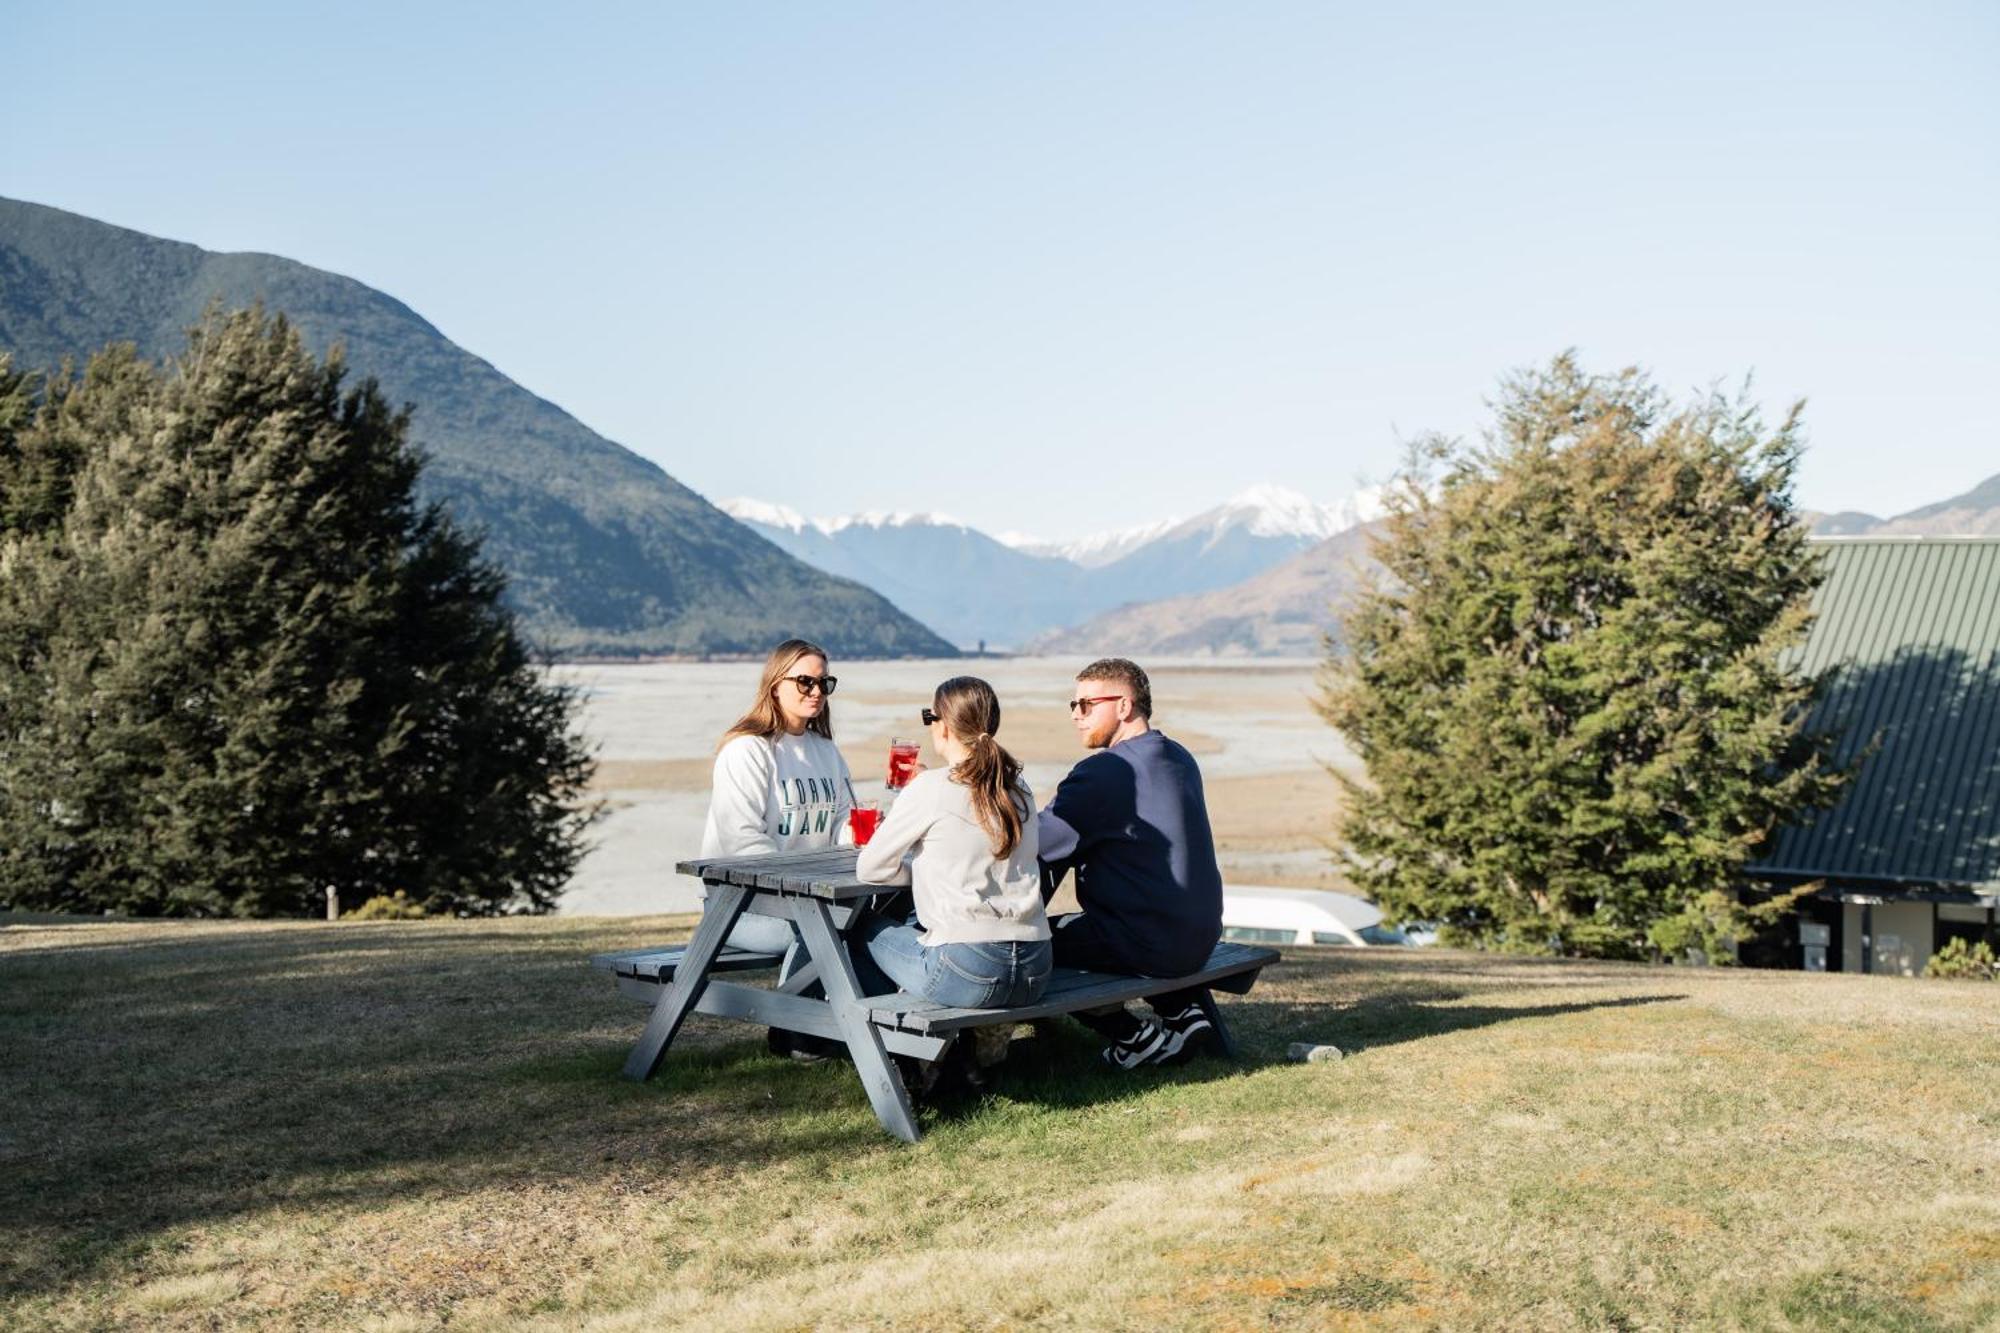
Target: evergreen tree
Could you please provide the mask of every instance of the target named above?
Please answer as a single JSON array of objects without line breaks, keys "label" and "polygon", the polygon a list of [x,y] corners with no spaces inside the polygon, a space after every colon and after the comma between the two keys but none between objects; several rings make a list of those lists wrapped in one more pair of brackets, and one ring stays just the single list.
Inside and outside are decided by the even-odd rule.
[{"label": "evergreen tree", "polygon": [[[73,441],[32,428],[41,394],[37,377],[16,370],[9,354],[0,350],[0,534],[46,529],[58,521],[68,499],[69,478],[74,469]],[[57,379],[58,390],[68,381],[66,372]]]},{"label": "evergreen tree", "polygon": [[1394,920],[1439,922],[1448,941],[1527,951],[1628,958],[1741,936],[1748,920],[1731,895],[1747,857],[1776,825],[1833,800],[1845,775],[1829,766],[1829,741],[1802,729],[1822,682],[1788,671],[1784,654],[1803,639],[1819,574],[1790,495],[1800,447],[1800,407],[1771,432],[1748,402],[1714,395],[1674,411],[1641,372],[1589,375],[1569,355],[1505,383],[1483,448],[1429,437],[1414,447],[1374,551],[1382,571],[1343,619],[1343,643],[1325,667],[1319,709],[1366,761],[1368,782],[1346,781],[1342,858],[1349,874]]},{"label": "evergreen tree", "polygon": [[316,362],[284,320],[248,311],[211,315],[191,333],[185,357],[159,372],[118,347],[94,357],[79,380],[55,377],[10,456],[38,459],[44,492],[61,497],[60,521],[0,530],[0,800],[0,892],[22,907],[162,914],[317,915],[330,888],[347,907],[401,889],[435,913],[547,909],[580,854],[589,759],[569,733],[574,700],[543,679],[500,601],[504,581],[440,510],[413,498],[422,462],[407,445],[408,411],[392,411],[371,380],[344,392],[341,354]]}]

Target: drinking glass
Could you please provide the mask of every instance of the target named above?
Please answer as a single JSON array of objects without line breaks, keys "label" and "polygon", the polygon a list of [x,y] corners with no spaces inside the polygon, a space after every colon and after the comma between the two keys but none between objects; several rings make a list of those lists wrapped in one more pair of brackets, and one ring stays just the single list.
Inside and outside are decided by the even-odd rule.
[{"label": "drinking glass", "polygon": [[913,777],[920,753],[920,746],[917,742],[896,738],[890,745],[886,785],[893,791],[905,787]]}]

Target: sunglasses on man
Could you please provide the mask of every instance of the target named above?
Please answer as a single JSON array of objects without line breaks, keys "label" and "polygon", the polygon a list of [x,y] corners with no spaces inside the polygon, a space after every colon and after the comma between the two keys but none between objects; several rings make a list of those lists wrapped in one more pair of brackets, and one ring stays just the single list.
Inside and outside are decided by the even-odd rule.
[{"label": "sunglasses on man", "polygon": [[819,676],[801,674],[782,678],[793,683],[803,695],[810,696],[818,692],[828,696],[834,693],[837,685],[837,677],[831,675]]},{"label": "sunglasses on man", "polygon": [[1101,703],[1117,701],[1125,696],[1097,696],[1093,697],[1071,699],[1068,704],[1069,710],[1073,715],[1083,713]]}]

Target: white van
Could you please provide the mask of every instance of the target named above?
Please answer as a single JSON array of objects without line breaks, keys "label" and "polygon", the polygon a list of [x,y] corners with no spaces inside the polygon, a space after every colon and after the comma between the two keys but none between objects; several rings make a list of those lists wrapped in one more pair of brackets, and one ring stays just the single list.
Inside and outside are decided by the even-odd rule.
[{"label": "white van", "polygon": [[1226,886],[1224,892],[1223,939],[1252,943],[1363,947],[1408,945],[1414,942],[1401,931],[1382,925],[1382,914],[1375,906],[1356,896],[1333,891],[1293,889],[1258,886]]}]

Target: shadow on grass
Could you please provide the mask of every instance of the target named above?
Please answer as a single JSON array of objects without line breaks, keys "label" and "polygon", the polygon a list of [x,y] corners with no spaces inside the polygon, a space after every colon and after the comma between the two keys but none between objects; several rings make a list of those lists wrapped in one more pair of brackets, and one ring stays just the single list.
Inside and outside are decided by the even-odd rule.
[{"label": "shadow on grass", "polygon": [[134,1269],[161,1232],[277,1209],[292,1212],[516,1188],[583,1186],[670,1198],[725,1170],[797,1154],[890,1151],[853,1079],[790,1069],[738,1026],[693,1020],[655,1082],[634,1086],[617,1074],[645,1016],[586,963],[590,953],[650,943],[615,923],[454,927],[164,930],[157,938],[92,944],[66,930],[40,948],[6,955],[0,995],[0,1302]]},{"label": "shadow on grass", "polygon": [[[226,1222],[263,1211],[353,1210],[419,1198],[457,1200],[484,1190],[580,1189],[667,1199],[712,1188],[717,1173],[811,1156],[894,1160],[905,1150],[882,1133],[845,1061],[806,1067],[769,1056],[754,1030],[694,1017],[654,1081],[634,1086],[618,1073],[645,1015],[585,963],[590,954],[657,943],[657,926],[561,921],[442,926],[169,929],[120,942],[72,930],[6,957],[0,1010],[0,1297],[50,1292],[93,1278],[123,1279],[144,1269],[150,1246],[177,1227]],[[1271,969],[1273,999],[1224,1002],[1252,1067],[1279,1059],[1288,1040],[1318,1038],[1359,1050],[1477,1026],[1671,998],[1660,996],[1514,1007],[1449,1004],[1481,989],[1519,986],[1521,969],[1444,965],[1439,972],[1345,958],[1292,960]],[[1094,1105],[1141,1095],[1159,1082],[1231,1078],[1243,1067],[1212,1059],[1137,1077],[1100,1069],[1093,1035],[1070,1025],[1022,1048],[1007,1072],[1007,1095],[1053,1109]],[[949,1103],[926,1113],[932,1124],[965,1114]]]},{"label": "shadow on grass", "polygon": [[[1392,992],[1368,996],[1350,1005],[1310,1007],[1304,1016],[1309,1022],[1285,1041],[1320,1041],[1336,1045],[1348,1054],[1497,1024],[1553,1017],[1596,1010],[1646,1006],[1686,999],[1685,994],[1657,994],[1529,1005],[1440,1004],[1430,995],[1410,996]],[[1268,1030],[1278,1025],[1277,1016],[1261,1016],[1260,1027]],[[1297,1015],[1298,1006],[1273,1005],[1269,1008],[1283,1010],[1287,1019]]]}]

